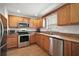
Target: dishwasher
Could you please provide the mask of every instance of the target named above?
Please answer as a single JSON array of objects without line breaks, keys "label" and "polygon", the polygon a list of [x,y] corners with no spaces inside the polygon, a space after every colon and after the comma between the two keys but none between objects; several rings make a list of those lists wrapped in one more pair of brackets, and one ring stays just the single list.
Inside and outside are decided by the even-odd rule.
[{"label": "dishwasher", "polygon": [[49,39],[50,41],[50,45],[49,52],[51,56],[63,56],[63,40],[55,37],[50,37]]}]

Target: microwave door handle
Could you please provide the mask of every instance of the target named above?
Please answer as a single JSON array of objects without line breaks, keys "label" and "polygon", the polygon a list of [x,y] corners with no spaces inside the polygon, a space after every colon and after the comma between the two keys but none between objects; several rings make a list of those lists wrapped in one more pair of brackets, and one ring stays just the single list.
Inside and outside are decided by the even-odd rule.
[{"label": "microwave door handle", "polygon": [[2,22],[1,19],[0,20],[2,27],[2,37],[3,39],[4,31],[4,27]]}]

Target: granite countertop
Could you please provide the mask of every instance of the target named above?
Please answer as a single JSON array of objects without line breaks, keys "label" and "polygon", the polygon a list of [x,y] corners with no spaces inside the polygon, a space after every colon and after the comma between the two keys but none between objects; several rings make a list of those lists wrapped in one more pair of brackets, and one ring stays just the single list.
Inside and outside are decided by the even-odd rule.
[{"label": "granite countertop", "polygon": [[79,43],[79,35],[66,34],[56,34],[58,33],[51,35],[52,34],[41,33],[37,33],[40,34],[45,35],[53,38],[54,37],[64,40],[75,42]]}]

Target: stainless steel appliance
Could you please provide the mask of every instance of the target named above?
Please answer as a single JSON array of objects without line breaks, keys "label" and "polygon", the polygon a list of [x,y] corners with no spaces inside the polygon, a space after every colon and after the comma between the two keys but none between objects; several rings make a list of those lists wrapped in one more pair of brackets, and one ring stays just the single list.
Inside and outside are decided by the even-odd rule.
[{"label": "stainless steel appliance", "polygon": [[18,28],[22,28],[29,27],[29,24],[24,22],[20,22],[22,23],[18,23]]},{"label": "stainless steel appliance", "polygon": [[55,37],[51,37],[50,40],[50,48],[49,49],[50,55],[55,56],[63,56],[63,40],[60,39]]},{"label": "stainless steel appliance", "polygon": [[0,14],[0,55],[2,56],[6,55],[7,48],[6,47],[7,43],[6,45],[7,35],[7,20],[4,16]]},{"label": "stainless steel appliance", "polygon": [[22,47],[27,46],[29,45],[29,41],[30,35],[26,30],[22,30],[18,31],[19,36],[18,34],[18,47]]}]

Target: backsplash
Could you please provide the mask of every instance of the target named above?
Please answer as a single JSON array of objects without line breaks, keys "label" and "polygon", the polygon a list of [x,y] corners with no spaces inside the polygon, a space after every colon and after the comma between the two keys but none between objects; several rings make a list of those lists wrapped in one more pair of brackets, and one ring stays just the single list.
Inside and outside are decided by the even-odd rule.
[{"label": "backsplash", "polygon": [[49,26],[49,28],[50,31],[55,31],[65,33],[78,34],[79,34],[79,25],[75,25],[67,26],[60,26],[53,25]]},{"label": "backsplash", "polygon": [[79,25],[73,25],[71,26],[64,26],[60,27],[60,25],[57,29],[57,31],[66,33],[79,34]]}]

